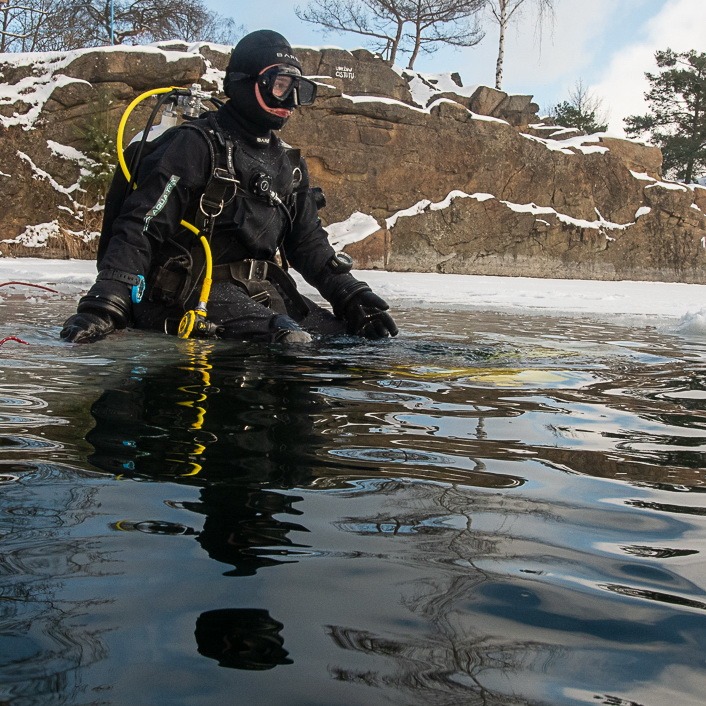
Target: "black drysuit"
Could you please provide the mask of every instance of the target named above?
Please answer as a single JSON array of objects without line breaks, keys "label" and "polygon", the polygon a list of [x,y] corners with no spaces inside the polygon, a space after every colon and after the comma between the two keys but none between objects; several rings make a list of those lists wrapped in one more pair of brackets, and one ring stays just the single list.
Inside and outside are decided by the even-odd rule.
[{"label": "black drysuit", "polygon": [[[211,150],[205,136],[197,129],[180,127],[161,137],[153,150],[142,159],[136,176],[137,187],[123,202],[124,186],[111,188],[106,205],[106,221],[113,221],[109,234],[104,233],[98,255],[98,272],[117,271],[144,276],[148,285],[141,303],[132,305],[132,325],[141,328],[164,329],[165,321],[172,330],[183,314],[197,304],[204,261],[199,241],[190,231],[178,225],[183,220],[195,223],[201,197],[212,173]],[[230,137],[235,147],[233,160],[239,182],[236,194],[216,220],[210,243],[215,272],[223,272],[227,264],[250,259],[272,262],[280,244],[288,262],[332,304],[337,315],[354,293],[367,286],[348,273],[337,272],[331,263],[334,252],[318,217],[315,197],[310,189],[306,162],[292,150],[287,150],[273,132],[267,137],[252,136],[241,127],[236,113],[227,102],[215,115],[222,136]],[[301,294],[297,302],[276,281],[244,282],[225,276],[215,277],[208,305],[209,319],[219,327],[219,337],[255,340],[276,340],[282,332],[300,327],[313,333],[337,333],[345,331],[345,322],[307,299],[303,308]],[[278,205],[270,198],[255,192],[252,184],[264,175],[271,183],[271,188],[283,203]],[[114,219],[108,218],[117,201],[122,207]],[[202,118],[201,125],[208,128],[208,121]],[[109,284],[100,281],[93,287]]]}]

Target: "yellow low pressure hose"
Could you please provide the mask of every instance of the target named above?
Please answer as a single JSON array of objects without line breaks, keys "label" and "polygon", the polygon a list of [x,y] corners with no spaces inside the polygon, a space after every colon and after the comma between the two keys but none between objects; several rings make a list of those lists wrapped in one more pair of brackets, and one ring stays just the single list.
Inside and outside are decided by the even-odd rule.
[{"label": "yellow low pressure hose", "polygon": [[144,100],[155,95],[163,94],[178,90],[181,90],[177,87],[165,87],[151,90],[143,93],[134,99],[128,106],[124,112],[119,123],[117,133],[117,154],[119,163],[124,176],[129,183],[131,179],[130,172],[124,157],[124,134],[126,125],[129,118],[134,109]]},{"label": "yellow low pressure hose", "polygon": [[[205,273],[202,284],[198,304],[195,310],[188,312],[181,321],[179,327],[179,336],[186,339],[192,333],[198,317],[207,318],[207,305],[212,283],[212,254],[208,241],[193,224],[183,220],[179,223],[199,238],[205,254]],[[117,133],[117,155],[119,164],[126,181],[130,183],[131,175],[124,156],[124,135],[128,119],[135,108],[143,101],[153,96],[168,93],[179,90],[184,90],[177,87],[166,87],[149,90],[143,93],[134,99],[128,106],[124,112],[119,123]]]}]

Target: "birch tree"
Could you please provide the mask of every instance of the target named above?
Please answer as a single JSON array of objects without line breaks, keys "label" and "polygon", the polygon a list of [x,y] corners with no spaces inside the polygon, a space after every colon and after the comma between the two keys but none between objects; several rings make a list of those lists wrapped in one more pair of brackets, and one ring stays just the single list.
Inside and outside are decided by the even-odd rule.
[{"label": "birch tree", "polygon": [[498,52],[496,64],[495,88],[501,90],[503,78],[503,70],[505,50],[506,32],[511,22],[521,14],[521,9],[528,1],[534,4],[538,14],[538,24],[540,30],[547,15],[553,19],[554,11],[554,0],[486,0],[486,4],[493,19],[498,25],[499,29]]}]

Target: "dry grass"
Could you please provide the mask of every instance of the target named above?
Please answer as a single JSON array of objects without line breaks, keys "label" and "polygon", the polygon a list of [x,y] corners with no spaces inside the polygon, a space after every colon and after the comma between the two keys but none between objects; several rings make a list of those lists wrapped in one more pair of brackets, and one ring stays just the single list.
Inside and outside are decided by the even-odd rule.
[{"label": "dry grass", "polygon": [[95,259],[98,246],[98,234],[101,228],[103,212],[84,209],[82,221],[78,222],[72,218],[71,227],[67,225],[65,217],[58,217],[59,233],[48,238],[45,244],[34,247],[12,242],[0,242],[0,255],[6,257],[28,257],[50,259]]}]

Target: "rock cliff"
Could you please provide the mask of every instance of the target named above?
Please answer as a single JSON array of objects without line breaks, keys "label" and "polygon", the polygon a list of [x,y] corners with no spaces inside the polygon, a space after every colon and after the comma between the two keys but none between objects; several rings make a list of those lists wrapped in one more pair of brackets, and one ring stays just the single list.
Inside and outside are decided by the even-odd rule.
[{"label": "rock cliff", "polygon": [[[432,77],[393,69],[368,52],[299,48],[305,72],[320,84],[316,105],[296,112],[282,134],[284,140],[303,149],[314,181],[326,191],[329,206],[321,213],[335,243],[355,256],[358,267],[411,271],[614,279],[642,279],[706,283],[706,188],[665,181],[661,175],[661,153],[655,148],[601,134],[588,136],[541,121],[530,96],[513,96],[485,87],[463,88],[458,76]],[[91,129],[111,133],[127,103],[147,88],[198,83],[208,90],[217,90],[229,55],[226,47],[172,43],[158,47],[117,48],[34,55],[0,55],[0,183],[4,196],[4,217],[0,227],[0,251],[5,254],[90,255],[100,213],[85,178],[97,170],[86,155]],[[138,131],[151,106],[145,101],[129,124]]]}]

